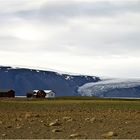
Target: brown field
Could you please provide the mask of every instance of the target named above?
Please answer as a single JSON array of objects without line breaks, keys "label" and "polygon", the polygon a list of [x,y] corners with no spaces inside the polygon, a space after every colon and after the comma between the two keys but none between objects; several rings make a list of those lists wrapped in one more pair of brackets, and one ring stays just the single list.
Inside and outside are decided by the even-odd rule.
[{"label": "brown field", "polygon": [[4,98],[0,100],[0,139],[66,139],[70,138],[83,139],[101,139],[105,138],[120,139],[140,139],[140,100],[99,100],[93,99],[95,100],[78,100],[66,99],[68,100],[60,99],[53,100],[39,99],[19,99],[21,98],[9,99]]}]

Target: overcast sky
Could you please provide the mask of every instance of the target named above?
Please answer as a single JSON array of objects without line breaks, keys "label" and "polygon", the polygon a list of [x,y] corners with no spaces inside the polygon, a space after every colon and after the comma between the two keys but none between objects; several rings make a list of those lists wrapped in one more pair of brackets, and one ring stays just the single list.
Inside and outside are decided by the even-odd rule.
[{"label": "overcast sky", "polygon": [[120,77],[140,77],[140,0],[75,0],[0,0],[0,65],[20,66],[33,68],[48,69],[47,68],[68,72],[95,75],[99,76]]}]

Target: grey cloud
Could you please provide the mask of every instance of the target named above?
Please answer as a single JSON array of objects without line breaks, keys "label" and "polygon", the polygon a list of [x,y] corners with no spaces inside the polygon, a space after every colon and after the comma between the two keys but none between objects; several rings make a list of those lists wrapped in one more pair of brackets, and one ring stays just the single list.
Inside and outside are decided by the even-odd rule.
[{"label": "grey cloud", "polygon": [[21,48],[24,46],[21,44],[25,43],[24,44],[26,43],[21,40],[15,37],[11,36],[2,36],[4,37],[0,37],[0,49],[1,51],[14,52],[19,52],[25,48]]},{"label": "grey cloud", "polygon": [[140,2],[138,1],[134,1],[116,2],[103,1],[89,2],[83,2],[65,1],[52,2],[54,1],[44,4],[40,9],[33,10],[19,11],[16,14],[21,17],[26,18],[36,18],[51,21],[51,22],[54,21],[54,22],[58,21],[62,21],[66,20],[70,18],[79,17],[89,17],[116,16],[122,14],[129,13],[133,13],[140,12]]},{"label": "grey cloud", "polygon": [[[51,40],[39,42],[33,42],[12,37],[10,38],[8,37],[0,39],[1,49],[14,50],[19,51],[17,50],[31,51],[33,47],[35,52],[37,50],[41,51],[62,52],[70,52],[81,55],[81,54],[90,55],[100,55],[125,54],[130,53],[134,55],[138,53],[140,49],[140,43],[139,39],[140,33],[138,27],[133,28],[131,25],[132,31],[123,30],[123,28],[128,28],[124,26],[119,26],[116,22],[112,23],[108,23],[107,27],[108,26],[114,24],[115,24],[114,28],[118,28],[121,32],[116,32],[111,28],[107,28],[109,30],[105,31],[101,28],[97,30],[89,30],[84,26],[85,30],[77,25],[75,28],[72,27],[67,31],[63,33],[60,32],[60,35],[53,39],[56,41]],[[54,2],[52,1],[45,4],[41,8],[37,7],[33,9],[20,10],[16,12],[11,13],[11,18],[12,20],[12,15],[21,17],[22,18],[26,18],[30,20],[34,19],[39,20],[44,20],[40,22],[42,22],[50,20],[50,22],[58,23],[58,21],[64,21],[70,19],[68,18],[73,18],[77,17],[77,19],[82,16],[83,17],[98,17],[104,17],[108,16],[112,18],[115,16],[121,16],[126,13],[140,13],[140,1],[133,1],[113,2],[106,1],[86,2],[64,1],[56,1]],[[71,26],[71,22],[69,22],[67,26]],[[121,25],[126,24],[122,21]],[[132,22],[130,16],[130,21],[126,22]],[[11,46],[9,47],[1,47],[3,46]],[[119,22],[120,19],[116,17]],[[104,22],[98,24],[104,24]],[[88,23],[87,26],[91,26]],[[106,24],[104,26],[106,29]],[[60,25],[63,26],[63,24]]]},{"label": "grey cloud", "polygon": [[[82,2],[74,0],[62,0],[64,1],[56,0],[48,0],[44,3],[45,0],[38,5],[39,0],[3,0],[0,5],[0,46],[1,62],[5,63],[6,62],[12,61],[10,56],[20,64],[34,65],[33,63],[39,66],[52,67],[52,66],[60,68],[60,64],[62,64],[61,69],[63,71],[65,67],[69,72],[69,67],[74,68],[83,73],[83,71],[93,73],[94,71],[98,74],[100,69],[100,73],[104,74],[107,72],[109,76],[113,73],[120,75],[121,71],[130,71],[126,76],[130,75],[130,73],[136,73],[139,75],[138,71],[140,70],[139,62],[140,42],[140,0],[126,0],[122,1],[118,0],[95,0],[88,2],[86,0]],[[29,53],[29,58],[25,61],[20,60],[20,56]],[[116,60],[113,59],[112,55],[117,55]],[[5,6],[1,6],[6,1]],[[39,60],[38,63],[33,60]],[[136,59],[132,59],[134,55]],[[78,58],[77,62],[74,58]],[[103,58],[100,60],[97,58]],[[127,62],[127,68],[125,67]],[[33,35],[37,34],[37,36]],[[129,65],[129,61],[131,61]]]},{"label": "grey cloud", "polygon": [[[110,32],[105,32],[101,29],[96,31],[94,30],[90,30],[92,31],[85,30],[79,27],[79,29],[77,26],[77,29],[71,29],[71,31],[69,32],[67,32],[61,36],[60,40],[64,40],[66,46],[70,46],[67,48],[74,53],[88,55],[95,55],[99,56],[110,55],[126,55],[133,56],[138,55],[139,57],[140,47],[140,32],[139,30],[135,31],[130,31],[124,32],[124,31],[121,27],[120,30],[123,30],[119,32],[113,31],[111,28],[107,30]],[[120,28],[118,27],[116,26],[116,28]]]},{"label": "grey cloud", "polygon": [[16,53],[23,52],[32,52],[32,53],[36,52],[40,53],[45,52],[67,52],[68,50],[68,49],[65,45],[63,41],[59,40],[56,39],[54,42],[44,41],[38,42],[40,41],[33,41],[21,39],[17,37],[11,36],[0,36],[0,51],[13,52],[18,52]]},{"label": "grey cloud", "polygon": [[38,49],[38,47],[36,43],[37,42],[32,42],[27,40],[23,40],[19,38],[12,36],[0,36],[0,49],[1,51],[12,52],[22,52],[20,51],[25,52],[29,52],[33,51],[32,52],[37,49]]}]

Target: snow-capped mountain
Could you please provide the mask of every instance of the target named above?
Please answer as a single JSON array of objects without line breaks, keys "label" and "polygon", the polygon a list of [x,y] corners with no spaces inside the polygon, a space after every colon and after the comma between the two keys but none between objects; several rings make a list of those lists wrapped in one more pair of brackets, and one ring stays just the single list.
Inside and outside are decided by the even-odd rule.
[{"label": "snow-capped mountain", "polygon": [[90,96],[107,97],[121,97],[136,98],[140,98],[140,80],[136,79],[102,79],[101,81],[94,83],[89,83],[85,84],[82,86],[78,88],[78,93],[83,96]]},{"label": "snow-capped mountain", "polygon": [[92,82],[96,82],[100,80],[99,77],[89,76],[65,74],[61,74],[57,72],[50,71],[38,70],[22,68],[3,67],[0,67],[0,89],[11,89],[15,90],[17,96],[22,95],[22,96],[26,95],[27,92],[34,89],[49,89],[53,90],[56,94],[56,96],[71,96],[78,95],[78,93],[77,91],[79,86],[81,86],[86,83]]},{"label": "snow-capped mountain", "polygon": [[89,96],[108,97],[123,97],[136,98],[140,98],[140,78],[139,80],[133,79],[102,79],[98,77],[93,76],[77,75],[68,74],[64,74],[57,72],[41,70],[30,69],[24,68],[19,68],[5,67],[1,66],[0,69],[0,89],[11,89],[15,90],[17,96],[21,96],[19,95],[25,96],[27,92],[36,89],[44,89],[53,90],[56,94],[58,96],[74,96],[78,95],[83,96]]}]

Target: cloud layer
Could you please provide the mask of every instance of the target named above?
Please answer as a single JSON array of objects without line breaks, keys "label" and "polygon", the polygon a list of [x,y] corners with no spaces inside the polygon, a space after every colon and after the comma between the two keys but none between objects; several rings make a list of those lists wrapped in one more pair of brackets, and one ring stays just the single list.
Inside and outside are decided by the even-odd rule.
[{"label": "cloud layer", "polygon": [[[140,0],[134,0],[121,1],[113,0],[66,0],[68,1],[52,0],[14,0],[11,2],[7,0],[2,0],[0,7],[0,54],[2,59],[0,61],[1,65],[21,65],[25,66],[50,68],[78,73],[92,74],[108,76],[139,77],[140,64],[138,60],[140,60],[139,54],[140,50]],[[25,57],[24,62],[22,59]]]}]

